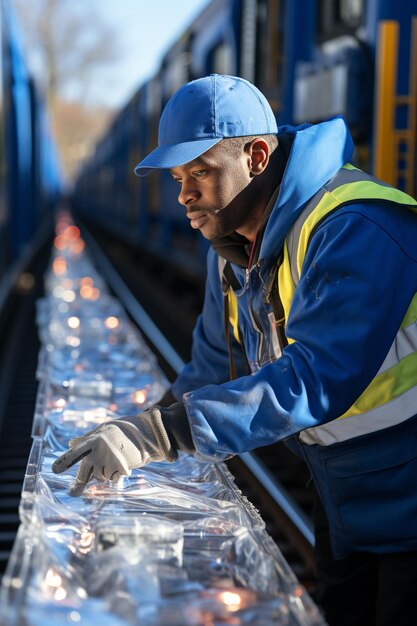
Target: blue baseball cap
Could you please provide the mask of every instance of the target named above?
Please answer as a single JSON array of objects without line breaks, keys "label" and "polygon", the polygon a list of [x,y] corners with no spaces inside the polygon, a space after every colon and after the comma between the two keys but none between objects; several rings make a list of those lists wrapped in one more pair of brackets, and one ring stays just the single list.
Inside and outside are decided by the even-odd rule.
[{"label": "blue baseball cap", "polygon": [[154,150],[137,165],[134,171],[139,176],[146,176],[156,169],[169,169],[189,162],[201,155],[225,138],[257,135],[276,134],[278,130],[273,112],[265,96],[253,85],[243,78],[224,75],[213,74],[185,84],[170,98],[162,113],[159,126],[158,147]]}]

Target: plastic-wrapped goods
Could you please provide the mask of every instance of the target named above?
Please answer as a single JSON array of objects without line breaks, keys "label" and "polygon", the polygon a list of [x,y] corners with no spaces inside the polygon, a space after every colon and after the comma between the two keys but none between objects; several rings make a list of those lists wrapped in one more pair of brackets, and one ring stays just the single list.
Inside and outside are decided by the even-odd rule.
[{"label": "plastic-wrapped goods", "polygon": [[53,426],[56,431],[68,431],[68,439],[83,434],[98,425],[117,417],[136,414],[154,404],[164,395],[167,385],[164,377],[153,378],[149,372],[144,379],[135,379],[135,384],[128,388],[121,390],[117,387],[112,387],[110,394],[87,394],[81,386],[76,389],[71,393],[60,387],[58,388],[49,381],[42,380],[39,389],[32,432],[33,436],[42,436],[48,425]]},{"label": "plastic-wrapped goods", "polygon": [[80,497],[72,497],[69,492],[78,468],[74,467],[59,476],[52,473],[51,466],[73,438],[114,417],[136,413],[159,401],[168,385],[153,356],[120,307],[107,290],[87,256],[77,228],[61,217],[57,227],[56,251],[46,278],[47,296],[38,303],[37,318],[43,345],[38,366],[39,389],[33,428],[33,444],[22,491],[20,510],[21,524],[3,582],[0,600],[0,623],[9,626],[55,626],[81,623],[85,626],[215,626],[223,624],[262,626],[319,626],[324,624],[319,612],[286,563],[255,509],[238,491],[225,465],[203,462],[182,453],[176,463],[153,463],[132,472],[115,483],[91,481]]}]

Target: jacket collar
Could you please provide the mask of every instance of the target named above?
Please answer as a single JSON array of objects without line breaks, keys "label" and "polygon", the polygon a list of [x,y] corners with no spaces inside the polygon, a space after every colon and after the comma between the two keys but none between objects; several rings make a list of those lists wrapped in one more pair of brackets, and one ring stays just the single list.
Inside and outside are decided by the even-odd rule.
[{"label": "jacket collar", "polygon": [[276,257],[282,248],[285,237],[309,200],[341,167],[351,159],[353,148],[353,142],[349,131],[343,118],[338,117],[315,125],[306,125],[296,128],[283,127],[280,132],[292,132],[294,137],[276,203],[272,210],[264,235],[259,256],[261,260],[270,257]]},{"label": "jacket collar", "polygon": [[[281,251],[285,237],[309,200],[341,167],[351,159],[353,148],[353,141],[343,118],[337,117],[316,125],[304,125],[297,127],[285,126],[278,129],[279,148],[283,157],[282,166],[277,174],[277,188],[266,208],[262,224],[258,233],[252,263],[269,258],[271,262],[275,262]],[[232,235],[212,241],[211,244],[216,253],[238,266],[247,267],[252,245],[245,237],[234,233]]]}]

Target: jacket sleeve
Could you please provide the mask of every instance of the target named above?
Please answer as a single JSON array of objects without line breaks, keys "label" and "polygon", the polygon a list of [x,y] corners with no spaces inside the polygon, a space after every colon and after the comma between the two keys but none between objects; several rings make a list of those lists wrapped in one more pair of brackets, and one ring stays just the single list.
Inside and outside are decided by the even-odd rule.
[{"label": "jacket sleeve", "polygon": [[[218,258],[216,253],[210,248],[207,259],[207,277],[203,310],[197,321],[193,334],[192,356],[191,360],[182,371],[172,386],[172,392],[179,401],[185,392],[200,388],[206,385],[223,383],[229,379],[229,359],[224,329],[223,298],[218,267]],[[243,374],[247,369],[241,350],[234,339],[234,354],[238,372]]]},{"label": "jacket sleeve", "polygon": [[[256,374],[218,385],[210,385],[186,394],[184,400],[197,452],[203,458],[220,459],[283,439],[304,429],[328,422],[342,415],[361,394],[376,374],[391,345],[417,287],[417,257],[411,258],[397,237],[366,215],[369,207],[356,205],[330,216],[318,229],[311,240],[285,331],[295,341],[285,348],[283,357],[261,368]],[[414,222],[408,238],[416,237],[417,229]]]}]

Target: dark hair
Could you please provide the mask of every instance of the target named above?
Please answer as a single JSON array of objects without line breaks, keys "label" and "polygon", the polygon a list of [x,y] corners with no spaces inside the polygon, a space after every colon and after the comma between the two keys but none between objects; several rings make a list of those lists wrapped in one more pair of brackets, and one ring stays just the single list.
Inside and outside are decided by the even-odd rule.
[{"label": "dark hair", "polygon": [[247,136],[228,138],[223,139],[220,144],[228,153],[231,156],[238,157],[242,150],[246,150],[248,145],[255,139],[260,138],[264,139],[267,143],[270,149],[271,155],[278,145],[278,139],[276,134],[269,134],[267,135],[259,135]]}]

